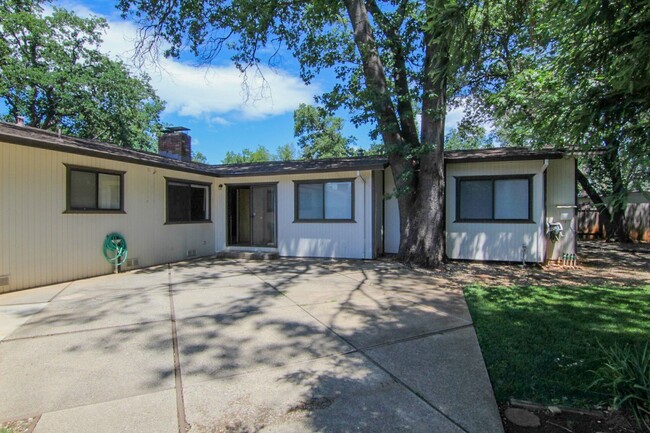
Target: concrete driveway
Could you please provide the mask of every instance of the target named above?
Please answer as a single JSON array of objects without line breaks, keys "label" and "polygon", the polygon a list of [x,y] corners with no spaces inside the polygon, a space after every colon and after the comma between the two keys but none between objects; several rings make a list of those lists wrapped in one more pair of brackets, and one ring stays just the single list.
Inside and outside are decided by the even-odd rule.
[{"label": "concrete driveway", "polygon": [[470,317],[461,292],[441,287],[432,275],[418,273],[387,261],[340,261],[308,260],[242,261],[211,258],[0,295],[0,422],[36,416],[35,433],[54,432],[274,432],[503,432],[501,422]]}]

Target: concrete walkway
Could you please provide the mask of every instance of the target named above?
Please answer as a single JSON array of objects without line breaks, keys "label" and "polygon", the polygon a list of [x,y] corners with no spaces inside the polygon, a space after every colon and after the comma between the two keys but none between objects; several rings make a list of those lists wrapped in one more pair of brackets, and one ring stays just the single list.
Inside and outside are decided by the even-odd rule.
[{"label": "concrete walkway", "polygon": [[291,432],[503,432],[501,422],[469,313],[461,292],[442,287],[433,279],[390,262],[301,260],[249,261],[206,259],[198,261],[100,277],[0,296],[0,421],[40,416],[34,432]]}]

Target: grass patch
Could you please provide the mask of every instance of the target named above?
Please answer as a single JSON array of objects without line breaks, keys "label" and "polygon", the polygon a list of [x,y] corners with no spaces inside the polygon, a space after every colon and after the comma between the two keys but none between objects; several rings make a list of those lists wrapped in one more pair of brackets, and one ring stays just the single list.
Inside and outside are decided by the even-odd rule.
[{"label": "grass patch", "polygon": [[594,372],[603,364],[601,346],[608,347],[618,344],[643,344],[650,339],[650,286],[632,287],[557,287],[551,288],[529,287],[487,287],[475,285],[465,289],[465,294],[497,399],[502,402],[512,397],[544,403],[588,407],[606,401],[611,397],[605,387],[588,388],[595,380]]}]

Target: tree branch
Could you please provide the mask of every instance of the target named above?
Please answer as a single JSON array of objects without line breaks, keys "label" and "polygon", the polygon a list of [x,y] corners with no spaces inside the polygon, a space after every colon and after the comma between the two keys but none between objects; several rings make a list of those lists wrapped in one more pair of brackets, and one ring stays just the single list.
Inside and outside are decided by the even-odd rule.
[{"label": "tree branch", "polygon": [[[346,0],[345,3],[353,30],[355,44],[360,54],[367,88],[371,94],[373,108],[377,114],[378,122],[384,142],[392,147],[398,144],[403,144],[404,140],[400,130],[397,115],[391,99],[382,62],[375,42],[366,7],[362,0]],[[395,149],[389,149],[389,154],[396,154]]]},{"label": "tree branch", "polygon": [[[397,110],[399,118],[401,130],[404,135],[405,140],[413,146],[418,144],[417,130],[408,81],[407,72],[406,60],[403,49],[402,37],[399,33],[399,27],[392,24],[388,18],[380,9],[375,0],[370,0],[366,2],[368,9],[374,18],[381,31],[386,35],[395,62],[393,74],[396,88],[397,102]],[[406,2],[402,2],[401,6],[406,4]]]}]

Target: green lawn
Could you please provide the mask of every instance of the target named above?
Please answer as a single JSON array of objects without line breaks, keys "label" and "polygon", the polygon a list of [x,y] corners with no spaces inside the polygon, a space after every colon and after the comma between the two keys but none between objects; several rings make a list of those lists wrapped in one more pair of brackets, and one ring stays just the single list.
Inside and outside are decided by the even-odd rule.
[{"label": "green lawn", "polygon": [[650,340],[650,286],[632,287],[558,287],[550,288],[528,287],[485,287],[477,285],[466,288],[465,294],[476,328],[480,344],[498,401],[504,401],[512,397],[541,403],[580,406],[594,405],[608,398],[602,391],[586,389],[594,380],[593,370],[599,366],[600,351],[597,341],[605,346],[629,343],[644,343]]}]

